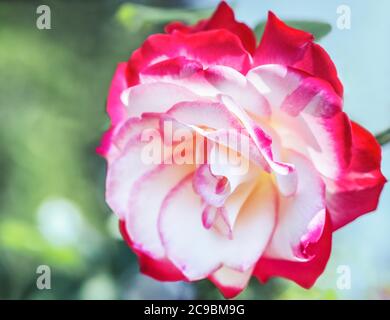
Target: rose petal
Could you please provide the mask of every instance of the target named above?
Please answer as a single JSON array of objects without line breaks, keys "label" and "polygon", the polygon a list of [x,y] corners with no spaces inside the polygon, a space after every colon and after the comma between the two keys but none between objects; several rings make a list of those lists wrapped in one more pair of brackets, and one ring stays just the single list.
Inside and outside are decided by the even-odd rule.
[{"label": "rose petal", "polygon": [[174,105],[182,101],[193,101],[201,99],[201,98],[192,92],[185,88],[174,84],[159,82],[155,82],[157,83],[142,84],[129,88],[122,93],[122,100],[127,110],[129,117],[138,117],[145,113],[162,113],[167,111]]},{"label": "rose petal", "polygon": [[295,262],[281,259],[273,259],[262,257],[257,264],[255,269],[254,274],[259,280],[264,283],[271,277],[283,277],[292,280],[304,288],[309,289],[323,272],[330,256],[332,240],[332,227],[329,215],[325,215],[325,220],[321,229],[321,235],[317,241],[307,245],[306,250],[311,256],[309,260]]},{"label": "rose petal", "polygon": [[123,90],[127,89],[126,73],[127,63],[119,63],[115,71],[110,87],[108,95],[107,104],[107,112],[109,116],[111,121],[111,125],[109,130],[104,134],[100,144],[96,149],[97,153],[105,157],[109,158],[111,149],[111,140],[112,136],[117,129],[117,125],[126,120],[127,118],[127,113],[125,107],[120,100],[120,96]]},{"label": "rose petal", "polygon": [[335,181],[327,180],[327,204],[332,221],[333,226],[335,230],[354,220],[363,214],[373,211],[377,208],[380,194],[386,181],[380,170],[381,154],[381,148],[373,135],[365,129],[352,121],[352,135],[353,141],[351,166]]},{"label": "rose petal", "polygon": [[126,227],[129,234],[133,241],[133,247],[153,258],[160,259],[165,256],[165,251],[161,243],[157,227],[160,208],[166,195],[177,183],[194,170],[194,165],[166,165],[162,164],[155,169],[148,172],[134,182],[129,192],[128,210],[126,216]]},{"label": "rose petal", "polygon": [[270,137],[256,124],[248,115],[243,109],[236,105],[232,99],[227,96],[221,95],[220,98],[229,111],[236,116],[240,120],[257,147],[264,158],[272,169],[279,174],[286,175],[291,173],[294,171],[294,167],[287,163],[283,163],[279,161],[274,160],[272,151],[271,147],[272,141]]},{"label": "rose petal", "polygon": [[222,94],[228,95],[230,97],[245,110],[252,113],[254,116],[267,118],[270,114],[270,107],[267,100],[263,96],[253,85],[252,83],[248,81],[244,75],[231,68],[222,66],[214,66],[207,68],[204,72],[204,76],[210,84],[211,84]]},{"label": "rose petal", "polygon": [[200,71],[204,70],[202,66],[197,60],[190,60],[185,57],[180,56],[174,58],[165,60],[151,65],[142,70],[140,74],[141,83],[154,82],[158,81],[161,82],[165,80],[172,80],[181,81],[192,76]]},{"label": "rose petal", "polygon": [[342,100],[327,83],[321,80],[310,77],[294,69],[278,65],[267,65],[254,68],[249,72],[247,77],[268,100],[272,108],[272,127],[280,135],[283,147],[293,149],[311,158],[317,169],[322,174],[331,178],[337,178],[344,169],[349,166],[351,155],[351,136],[349,119],[342,111]]},{"label": "rose petal", "polygon": [[171,83],[185,88],[200,96],[213,98],[220,94],[228,95],[235,100],[235,102],[247,111],[257,117],[268,118],[270,114],[270,109],[268,102],[246,77],[236,70],[232,68],[224,66],[211,66],[203,70],[201,66],[198,62],[181,57],[158,62],[143,70],[140,75],[141,83],[153,83],[158,82]]},{"label": "rose petal", "polygon": [[215,129],[237,129],[242,127],[238,119],[234,117],[222,103],[209,101],[186,101],[175,104],[172,108],[167,111],[167,114],[176,120],[186,125],[200,126]]},{"label": "rose petal", "polygon": [[[265,257],[294,261],[302,261],[308,258],[302,246],[305,238],[309,236],[316,236],[317,229],[311,228],[311,224],[321,222],[321,218],[325,216],[325,186],[319,174],[310,162],[302,156],[294,152],[290,151],[286,156],[289,162],[295,165],[298,178],[298,182],[297,189],[293,197],[279,197],[278,221],[271,241],[265,252]],[[315,242],[317,239],[312,239],[311,242]],[[319,223],[319,227],[324,227]]]},{"label": "rose petal", "polygon": [[[148,119],[137,120],[137,126],[133,126],[124,132],[125,136],[118,134],[117,139],[113,139],[113,144],[117,150],[117,156],[109,162],[106,180],[106,201],[112,209],[120,218],[124,218],[128,210],[128,202],[129,192],[133,183],[144,173],[154,168],[157,164],[145,163],[141,156],[143,148],[150,142],[142,141],[141,137],[144,130],[155,130],[159,133],[159,122]],[[127,120],[133,125],[134,120]]]},{"label": "rose petal", "polygon": [[168,257],[191,281],[204,278],[224,265],[235,269],[244,271],[248,269],[257,261],[264,249],[273,230],[276,206],[274,190],[268,177],[264,177],[259,185],[245,203],[235,224],[233,239],[229,239],[212,229],[205,229],[202,222],[203,205],[200,198],[192,190],[191,175],[176,186],[166,198],[160,214],[159,225],[161,238]]},{"label": "rose petal", "polygon": [[208,204],[215,207],[221,207],[230,192],[230,188],[228,184],[227,186],[220,191],[218,187],[225,177],[220,176],[216,176],[211,173],[209,165],[203,164],[197,168],[193,179],[193,183],[194,191]]},{"label": "rose petal", "polygon": [[166,258],[159,259],[155,259],[150,257],[142,252],[138,252],[137,249],[133,248],[133,244],[131,239],[126,229],[126,224],[124,220],[120,220],[119,225],[120,231],[123,237],[131,249],[137,254],[138,258],[138,262],[140,266],[140,271],[144,274],[153,278],[160,281],[174,281],[187,280],[183,274]]},{"label": "rose petal", "polygon": [[254,65],[275,64],[279,64],[289,66],[293,66],[294,64],[302,59],[308,46],[314,39],[313,35],[307,32],[290,27],[278,18],[273,12],[269,11],[268,18],[260,44],[255,53],[254,60]]},{"label": "rose petal", "polygon": [[107,111],[110,117],[112,125],[116,126],[115,125],[127,119],[127,115],[126,110],[120,99],[121,94],[127,87],[126,75],[125,70],[126,72],[127,63],[125,62],[123,63],[119,63],[113,77],[110,87],[107,102]]},{"label": "rose petal", "polygon": [[225,298],[229,299],[233,298],[243,291],[246,287],[251,277],[253,271],[253,267],[244,272],[240,272],[230,268],[226,267],[222,267],[216,271],[211,275],[209,276],[209,280],[213,282],[223,295]]},{"label": "rose petal", "polygon": [[226,2],[222,1],[218,6],[212,16],[208,19],[203,20],[199,21],[196,25],[192,26],[188,26],[181,22],[177,22],[177,21],[169,23],[165,28],[166,33],[173,33],[174,31],[178,31],[188,33],[199,32],[208,30],[219,29],[225,29],[231,32],[239,37],[247,51],[252,54],[254,53],[256,45],[256,39],[254,34],[252,30],[246,24],[242,23],[236,21],[233,10],[231,8]]},{"label": "rose petal", "polygon": [[277,64],[294,67],[326,81],[332,85],[335,91],[339,96],[343,96],[343,87],[338,77],[336,69],[328,54],[317,44],[313,42],[314,38],[310,33],[290,27],[280,20],[270,11],[264,33],[260,44],[255,53],[254,60],[254,66],[269,64]]},{"label": "rose petal", "polygon": [[165,60],[180,57],[185,57],[190,60],[195,60],[205,67],[217,64],[231,67],[243,73],[248,70],[251,62],[251,58],[248,52],[244,49],[240,40],[237,36],[228,31],[219,29],[220,30],[212,30],[199,33],[187,34],[176,32],[172,34],[155,34],[150,36],[139,49],[135,50],[128,62],[127,69],[127,81],[129,86],[134,85],[139,83],[139,73],[149,66]]}]

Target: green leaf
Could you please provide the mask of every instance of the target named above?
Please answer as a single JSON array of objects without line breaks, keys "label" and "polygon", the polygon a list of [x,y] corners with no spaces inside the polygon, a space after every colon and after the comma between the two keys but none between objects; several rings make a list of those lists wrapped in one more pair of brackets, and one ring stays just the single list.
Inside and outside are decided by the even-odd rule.
[{"label": "green leaf", "polygon": [[66,269],[73,268],[79,268],[83,265],[80,255],[74,247],[66,246],[56,246],[48,243],[38,230],[29,224],[23,221],[13,220],[7,220],[0,223],[0,242],[9,252],[11,251],[18,252],[25,256],[31,256],[44,261],[58,268]]},{"label": "green leaf", "polygon": [[116,19],[124,26],[134,31],[136,31],[146,25],[155,24],[165,24],[172,21],[177,20],[185,22],[189,24],[194,24],[199,20],[208,17],[212,14],[212,11],[208,9],[202,9],[198,10],[192,9],[166,8],[162,8],[143,5],[130,3],[125,3],[120,6],[116,14]]},{"label": "green leaf", "polygon": [[379,144],[383,146],[389,142],[390,142],[390,128],[388,128],[388,129],[376,135],[375,137]]},{"label": "green leaf", "polygon": [[[318,41],[326,35],[331,31],[331,25],[325,22],[310,21],[290,20],[286,20],[285,23],[290,26],[297,29],[303,30],[309,32],[314,35],[316,41]],[[263,34],[266,22],[262,20],[254,29],[257,39],[260,40]]]},{"label": "green leaf", "polygon": [[264,32],[266,22],[265,21],[261,21],[263,22],[259,22],[256,26],[255,25],[254,32],[258,41],[261,40],[262,36]]}]

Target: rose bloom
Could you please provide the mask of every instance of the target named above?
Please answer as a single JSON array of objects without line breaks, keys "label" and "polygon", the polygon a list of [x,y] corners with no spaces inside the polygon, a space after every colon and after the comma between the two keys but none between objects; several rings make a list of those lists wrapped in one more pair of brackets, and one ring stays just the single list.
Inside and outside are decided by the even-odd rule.
[{"label": "rose bloom", "polygon": [[[223,1],[211,17],[191,27],[176,21],[167,25],[165,34],[152,34],[132,55],[128,61],[118,65],[109,92],[107,110],[111,120],[111,127],[104,135],[98,151],[107,159],[106,201],[119,218],[122,235],[139,258],[141,272],[161,281],[193,281],[207,278],[217,286],[225,297],[233,297],[243,290],[252,276],[263,282],[274,276],[287,278],[306,288],[311,287],[324,270],[331,252],[332,233],[362,215],[376,209],[385,180],[380,170],[381,150],[373,135],[350,119],[343,111],[343,87],[333,63],[323,48],[315,43],[312,34],[289,27],[270,12],[261,43],[256,45],[255,35],[249,27],[235,20],[232,9]],[[160,148],[160,161],[148,161],[146,155]],[[233,154],[245,170],[237,171],[237,165],[225,160]],[[175,137],[177,131],[194,134],[181,134]]]}]

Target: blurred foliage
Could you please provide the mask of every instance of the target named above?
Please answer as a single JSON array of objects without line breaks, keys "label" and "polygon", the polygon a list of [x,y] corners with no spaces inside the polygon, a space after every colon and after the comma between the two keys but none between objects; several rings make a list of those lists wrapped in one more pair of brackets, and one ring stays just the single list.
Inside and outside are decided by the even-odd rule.
[{"label": "blurred foliage", "polygon": [[[325,36],[331,31],[331,25],[327,23],[323,22],[313,21],[289,20],[283,20],[286,24],[294,28],[306,31],[314,35],[316,41],[318,41]],[[265,28],[266,22],[262,21],[263,22],[258,23],[254,29],[257,39],[260,40],[263,34]]]},{"label": "blurred foliage", "polygon": [[329,289],[324,290],[316,288],[312,288],[309,290],[304,289],[293,283],[289,283],[286,288],[282,293],[277,296],[277,299],[290,300],[333,300],[337,299],[337,295],[335,290]]},{"label": "blurred foliage", "polygon": [[212,10],[195,10],[172,8],[168,8],[164,9],[156,7],[151,7],[130,3],[123,3],[117,12],[116,17],[121,24],[127,27],[128,30],[136,31],[142,29],[143,30],[158,26],[162,26],[172,21],[185,21],[186,23],[193,24],[199,20],[209,16],[212,12]]},{"label": "blurred foliage", "polygon": [[[46,299],[137,298],[223,298],[217,289],[206,280],[193,285],[159,283],[139,275],[135,256],[117,234],[117,222],[104,200],[105,161],[94,153],[101,135],[108,126],[108,119],[105,113],[105,100],[111,77],[117,63],[126,60],[150,33],[161,32],[164,24],[171,20],[182,20],[190,23],[209,15],[210,10],[159,9],[115,1],[48,1],[52,14],[52,30],[38,30],[35,25],[37,1],[4,1],[0,3],[0,120],[0,266],[0,299]],[[255,299],[289,298],[298,293],[297,289],[284,288],[285,281],[272,280],[266,285],[260,285],[254,279],[248,288],[237,299]],[[36,287],[37,267],[44,264],[50,266],[52,271],[52,289],[40,291]],[[333,298],[333,294],[312,292],[308,294],[314,297]],[[300,291],[303,298],[306,291]]]},{"label": "blurred foliage", "polygon": [[[111,213],[104,200],[105,162],[94,152],[102,133],[107,127],[108,121],[104,110],[107,90],[116,63],[127,59],[129,55],[147,35],[146,31],[138,30],[136,34],[123,28],[114,18],[119,4],[113,6],[107,1],[48,1],[52,14],[52,30],[38,30],[35,26],[37,2],[11,2],[0,2],[0,39],[2,48],[0,54],[0,117],[2,124],[0,131],[0,196],[2,200],[0,206],[0,298],[78,298],[83,285],[100,273],[116,275],[116,282],[125,273],[136,268],[135,259],[124,243],[111,236],[107,224]],[[39,208],[53,197],[63,199],[76,207],[84,225],[78,245],[59,246],[40,232],[42,222],[38,216]],[[36,289],[36,268],[44,263],[52,267],[53,289],[44,292]],[[122,295],[119,289],[117,297]]]},{"label": "blurred foliage", "polygon": [[389,128],[384,131],[376,135],[376,138],[379,144],[384,145],[390,142],[390,128]]}]

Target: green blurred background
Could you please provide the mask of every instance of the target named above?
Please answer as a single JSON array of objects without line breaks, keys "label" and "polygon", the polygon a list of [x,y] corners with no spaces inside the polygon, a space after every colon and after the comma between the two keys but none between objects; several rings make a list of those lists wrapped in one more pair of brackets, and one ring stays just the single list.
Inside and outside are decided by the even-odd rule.
[{"label": "green blurred background", "polygon": [[[195,284],[177,283],[161,283],[141,275],[138,271],[136,259],[118,234],[116,218],[104,202],[105,161],[94,153],[100,137],[109,124],[105,111],[105,101],[111,77],[118,62],[127,60],[132,51],[151,33],[161,32],[164,24],[171,20],[182,20],[192,23],[210,14],[217,1],[138,1],[137,4],[116,0],[64,1],[44,1],[51,9],[51,30],[36,29],[37,8],[41,1],[0,1],[0,299],[160,299],[223,298],[207,280]],[[313,289],[308,291],[284,280],[272,280],[265,286],[254,281],[238,298],[255,299],[346,298],[390,298],[390,271],[389,238],[380,237],[390,224],[388,216],[383,214],[373,222],[363,224],[336,237],[334,255],[324,275]],[[254,26],[264,18],[271,7],[284,18],[311,18],[311,13],[305,9],[310,1],[299,1],[298,5],[279,1],[233,1],[240,19]],[[389,125],[389,100],[385,98],[376,106],[372,106],[371,117],[365,121],[367,109],[360,107],[365,113],[354,111],[356,118],[375,132]],[[337,267],[341,264],[352,267],[352,288],[347,292],[337,289]],[[51,269],[51,290],[38,290],[36,285],[37,275],[36,270],[39,265],[48,265]],[[346,100],[352,103],[361,99],[348,93],[354,86],[346,66]],[[363,225],[368,236],[364,249],[353,240]],[[382,195],[382,210],[385,214],[389,209],[388,196]],[[325,14],[316,17],[333,25],[336,18]],[[371,260],[371,256],[355,254],[360,250],[367,250],[382,261]],[[370,237],[374,232],[378,239],[370,244]],[[378,127],[375,117],[382,119]],[[379,115],[385,111],[385,120]],[[387,147],[385,157],[390,157]],[[356,40],[352,35],[352,47]],[[311,10],[322,11],[314,6]]]}]

